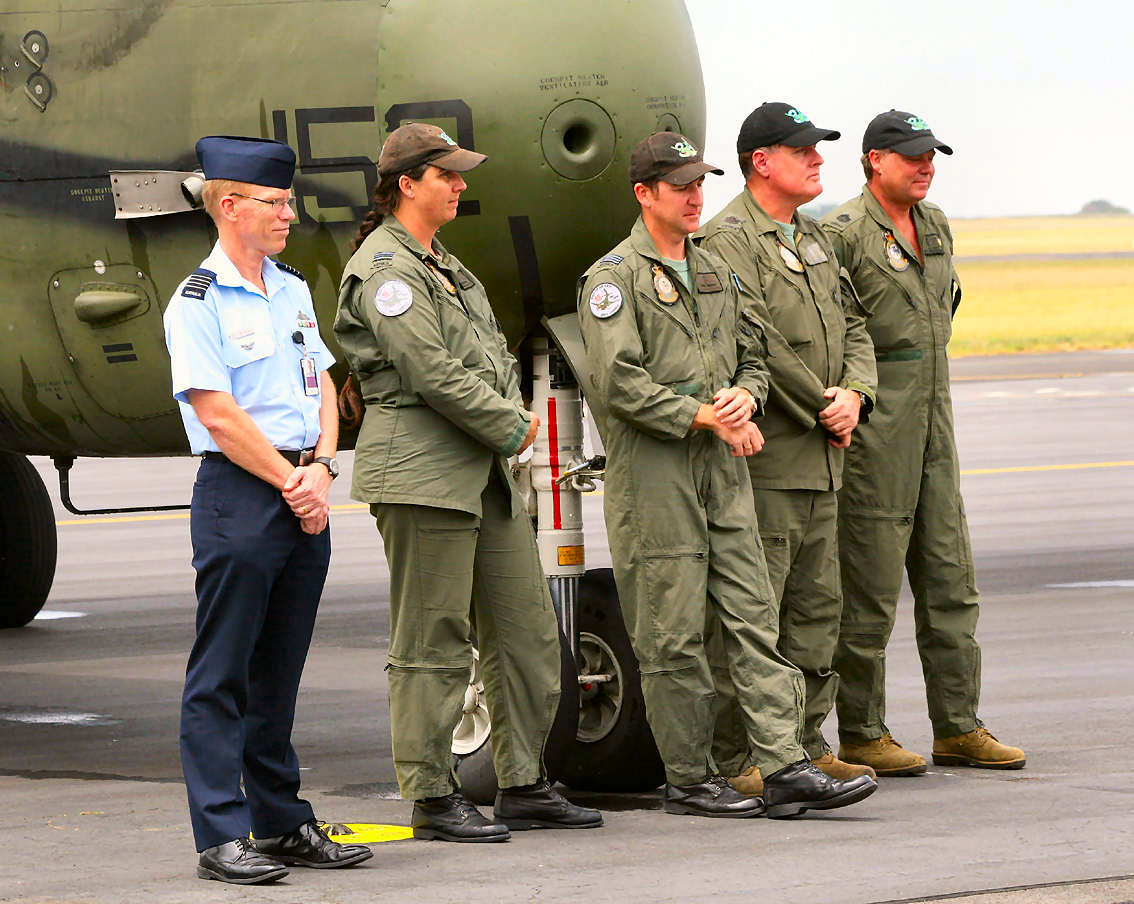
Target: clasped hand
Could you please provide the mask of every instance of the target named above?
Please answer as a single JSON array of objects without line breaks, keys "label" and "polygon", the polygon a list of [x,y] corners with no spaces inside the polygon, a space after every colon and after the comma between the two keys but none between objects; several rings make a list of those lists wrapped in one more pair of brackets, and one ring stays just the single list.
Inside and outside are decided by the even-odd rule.
[{"label": "clasped hand", "polygon": [[332,479],[327,469],[321,464],[297,466],[289,476],[282,490],[282,496],[299,519],[304,532],[311,534],[319,534],[326,528],[329,512],[328,492]]}]

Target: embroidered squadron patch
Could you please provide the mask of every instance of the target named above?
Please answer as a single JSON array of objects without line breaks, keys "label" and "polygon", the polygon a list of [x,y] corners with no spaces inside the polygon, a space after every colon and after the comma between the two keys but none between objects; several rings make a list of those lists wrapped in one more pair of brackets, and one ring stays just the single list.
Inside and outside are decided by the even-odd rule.
[{"label": "embroidered squadron patch", "polygon": [[777,244],[780,255],[784,262],[793,272],[800,273],[804,272],[804,266],[794,251],[788,248],[783,242],[777,241]]},{"label": "embroidered squadron patch", "polygon": [[887,260],[892,269],[898,272],[906,270],[909,266],[909,261],[899,244],[891,232],[885,231],[885,249]]},{"label": "embroidered squadron patch", "polygon": [[595,317],[602,319],[610,318],[620,309],[622,302],[622,293],[618,287],[609,283],[604,283],[596,286],[589,297],[589,306]]},{"label": "embroidered squadron patch", "polygon": [[659,300],[664,304],[669,305],[674,304],[678,299],[678,293],[673,283],[664,272],[661,266],[656,264],[652,266],[653,280],[654,287]]},{"label": "embroidered squadron patch", "polygon": [[391,317],[400,315],[411,307],[413,298],[411,289],[407,284],[399,280],[390,280],[383,283],[378,289],[375,296],[375,304],[377,309],[382,315]]}]

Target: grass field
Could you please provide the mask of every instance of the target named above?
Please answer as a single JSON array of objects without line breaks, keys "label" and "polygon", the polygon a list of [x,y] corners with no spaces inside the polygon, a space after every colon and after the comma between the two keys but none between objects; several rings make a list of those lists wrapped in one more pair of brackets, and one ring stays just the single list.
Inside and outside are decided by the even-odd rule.
[{"label": "grass field", "polygon": [[[1101,254],[1134,251],[1134,216],[1101,216],[1097,217],[1043,217],[959,220],[952,221],[958,270],[963,286],[963,300],[955,319],[950,351],[953,356],[1029,351],[1043,351],[1134,346],[1134,257],[1085,257],[1077,259],[1042,259],[1041,254]],[[980,260],[984,256],[1037,255],[1009,260]]]},{"label": "grass field", "polygon": [[1119,216],[1068,216],[974,219],[958,219],[950,221],[954,237],[954,253],[959,257],[1030,254],[1066,254],[1134,252],[1134,215]]}]

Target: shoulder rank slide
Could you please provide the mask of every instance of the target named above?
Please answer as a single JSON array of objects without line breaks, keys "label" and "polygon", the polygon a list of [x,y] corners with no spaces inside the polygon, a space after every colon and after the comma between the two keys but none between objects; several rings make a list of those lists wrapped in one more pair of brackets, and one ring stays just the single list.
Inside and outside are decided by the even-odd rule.
[{"label": "shoulder rank slide", "polygon": [[600,259],[599,264],[611,264],[615,265],[619,264],[624,260],[623,256],[614,253],[610,253]]},{"label": "shoulder rank slide", "polygon": [[304,275],[297,269],[287,264],[277,260],[275,263],[278,268],[296,277],[302,281],[306,282]]},{"label": "shoulder rank slide", "polygon": [[192,298],[198,300],[203,300],[207,291],[216,277],[216,273],[204,268],[198,268],[187,278],[181,293],[183,297]]}]

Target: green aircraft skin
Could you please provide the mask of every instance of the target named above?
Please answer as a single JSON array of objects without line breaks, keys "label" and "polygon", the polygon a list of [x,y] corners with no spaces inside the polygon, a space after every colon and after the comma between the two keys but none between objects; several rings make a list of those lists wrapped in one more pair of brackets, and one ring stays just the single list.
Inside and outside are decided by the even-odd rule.
[{"label": "green aircraft skin", "polygon": [[541,317],[573,311],[576,276],[627,233],[637,211],[627,178],[628,152],[639,139],[658,129],[676,129],[702,145],[705,131],[704,89],[692,30],[682,0],[574,0],[570,3],[520,3],[501,0],[359,0],[219,3],[119,0],[8,0],[0,14],[0,338],[0,451],[59,456],[150,456],[189,451],[173,397],[161,318],[172,291],[207,256],[216,234],[200,210],[118,220],[110,170],[195,170],[195,140],[206,134],[254,135],[285,140],[297,151],[298,218],[281,259],[306,274],[329,346],[339,277],[375,181],[377,151],[388,132],[404,121],[434,121],[464,146],[488,154],[489,162],[470,175],[459,215],[442,237],[487,285],[498,318],[514,347],[537,329]]}]

